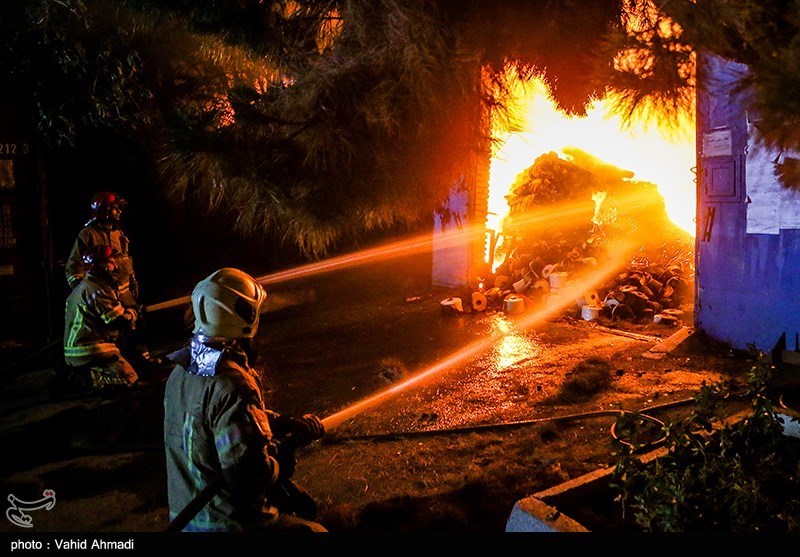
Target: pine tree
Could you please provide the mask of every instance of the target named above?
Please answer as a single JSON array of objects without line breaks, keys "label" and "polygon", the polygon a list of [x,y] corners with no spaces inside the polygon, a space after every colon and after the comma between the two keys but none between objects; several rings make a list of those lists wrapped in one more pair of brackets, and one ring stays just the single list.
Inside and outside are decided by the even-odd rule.
[{"label": "pine tree", "polygon": [[612,93],[619,112],[633,118],[647,115],[670,119],[693,110],[696,50],[701,49],[746,62],[753,69],[747,85],[754,87],[768,137],[784,145],[800,145],[795,119],[800,115],[800,95],[791,94],[796,87],[796,1],[674,1],[660,3],[661,12],[644,0],[500,0],[493,2],[442,0],[5,0],[0,30],[4,38],[0,60],[0,99],[25,106],[41,138],[54,150],[77,149],[83,135],[98,128],[127,138],[147,153],[159,177],[158,187],[172,200],[199,199],[211,209],[230,211],[240,232],[271,230],[309,256],[318,256],[369,231],[424,224],[446,197],[452,184],[486,154],[488,117],[503,116],[507,79],[542,77],[557,105],[567,113],[581,115],[591,101]]}]

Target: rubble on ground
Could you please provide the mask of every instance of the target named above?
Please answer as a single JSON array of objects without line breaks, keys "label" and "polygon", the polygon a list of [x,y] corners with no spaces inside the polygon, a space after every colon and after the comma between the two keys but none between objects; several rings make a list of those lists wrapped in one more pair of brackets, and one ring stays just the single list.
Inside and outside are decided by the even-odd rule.
[{"label": "rubble on ground", "polygon": [[[471,291],[442,300],[442,312],[453,314],[490,311],[502,311],[512,314],[543,306],[574,279],[596,270],[611,278],[576,296],[574,302],[563,311],[567,315],[589,321],[603,319],[674,327],[682,323],[685,313],[692,310],[694,295],[694,242],[692,237],[672,223],[666,213],[663,200],[654,184],[632,180],[633,173],[610,166],[578,150],[571,150],[572,160],[564,160],[554,153],[543,154],[525,171],[521,173],[507,198],[511,212],[504,225],[502,243],[494,254],[503,261],[478,281]],[[641,245],[625,264],[613,263],[607,252],[609,245],[620,238],[635,238]],[[548,220],[527,216],[538,209],[548,209],[553,216]]]}]

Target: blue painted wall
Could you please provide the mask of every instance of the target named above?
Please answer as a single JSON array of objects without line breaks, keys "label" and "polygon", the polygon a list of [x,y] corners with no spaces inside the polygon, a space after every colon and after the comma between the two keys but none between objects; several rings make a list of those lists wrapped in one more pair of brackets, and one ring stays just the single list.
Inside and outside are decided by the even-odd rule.
[{"label": "blue painted wall", "polygon": [[800,214],[800,203],[795,204],[793,195],[779,204],[776,198],[774,230],[767,233],[756,232],[770,219],[762,219],[761,227],[753,225],[756,210],[768,215],[767,197],[761,195],[757,204],[751,198],[762,186],[754,176],[752,145],[748,149],[748,117],[753,120],[753,114],[747,110],[746,95],[736,89],[737,80],[747,69],[741,65],[706,55],[700,57],[699,82],[704,86],[698,89],[697,120],[698,170],[695,299],[695,327],[701,329],[711,338],[737,349],[755,348],[769,352],[785,332],[789,349],[795,349],[795,337],[800,331],[800,231],[795,223],[784,229],[780,223],[793,221],[791,211]]},{"label": "blue painted wall", "polygon": [[465,227],[469,226],[469,193],[461,182],[452,187],[448,200],[445,207],[446,212],[434,214],[432,273],[432,284],[436,286],[453,287],[460,287],[469,284],[469,274],[471,267],[470,257],[471,253],[471,239],[464,234]]}]

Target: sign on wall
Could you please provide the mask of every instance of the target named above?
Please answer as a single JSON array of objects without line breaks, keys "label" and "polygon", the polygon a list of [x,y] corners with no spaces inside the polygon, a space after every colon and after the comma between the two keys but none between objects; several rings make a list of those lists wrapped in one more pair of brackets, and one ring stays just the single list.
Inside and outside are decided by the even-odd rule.
[{"label": "sign on wall", "polygon": [[707,158],[732,155],[732,134],[730,129],[724,129],[711,131],[703,134],[702,143],[702,157]]}]

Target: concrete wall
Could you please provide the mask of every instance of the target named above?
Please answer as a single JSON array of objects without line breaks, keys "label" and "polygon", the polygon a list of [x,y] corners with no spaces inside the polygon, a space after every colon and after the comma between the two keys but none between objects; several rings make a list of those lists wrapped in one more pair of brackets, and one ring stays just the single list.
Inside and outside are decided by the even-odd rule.
[{"label": "concrete wall", "polygon": [[739,78],[746,73],[746,67],[708,55],[700,56],[699,83],[704,85],[698,90],[697,129],[698,162],[695,326],[703,330],[709,337],[738,349],[753,347],[766,351],[772,350],[782,335],[786,333],[789,349],[795,349],[794,338],[800,331],[800,195],[781,186],[774,175],[775,161],[791,155],[758,145],[756,127],[759,118],[748,107],[746,94],[736,88]]}]

